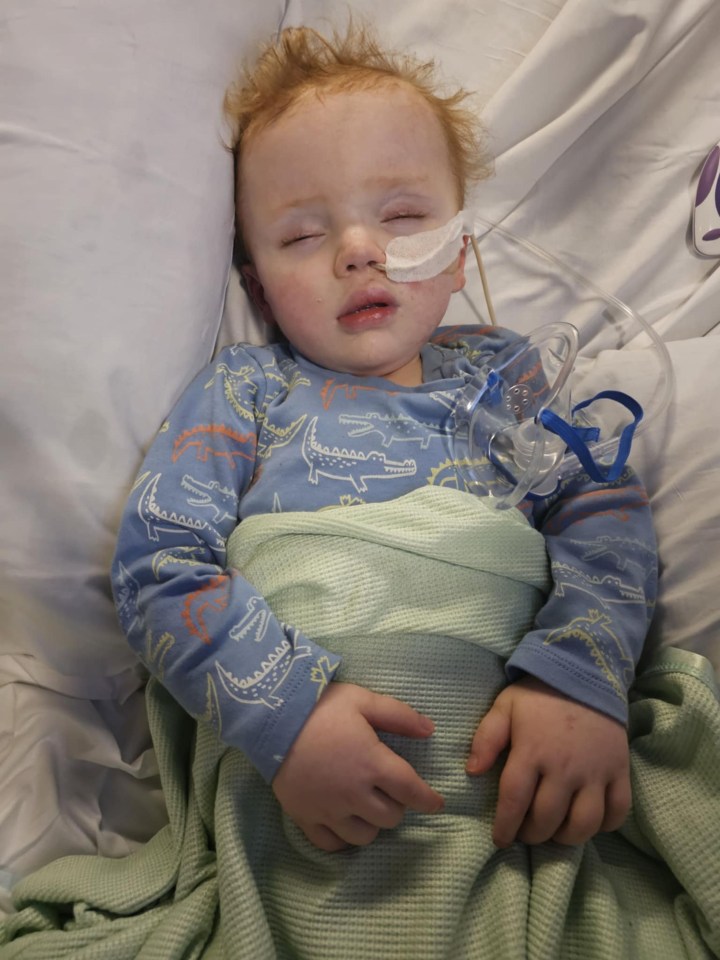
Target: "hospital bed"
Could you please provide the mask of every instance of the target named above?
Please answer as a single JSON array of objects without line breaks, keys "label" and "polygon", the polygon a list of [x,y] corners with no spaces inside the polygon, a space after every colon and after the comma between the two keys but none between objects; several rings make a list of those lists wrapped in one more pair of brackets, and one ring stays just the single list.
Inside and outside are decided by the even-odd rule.
[{"label": "hospital bed", "polygon": [[[233,270],[233,181],[221,100],[241,58],[281,25],[334,23],[345,11],[327,0],[270,0],[266,3],[76,0],[5,0],[0,37],[0,275],[3,294],[3,346],[0,352],[0,558],[0,888],[5,894],[18,878],[67,853],[98,853],[117,858],[138,847],[164,825],[166,814],[145,712],[142,674],[117,625],[107,576],[120,512],[145,448],[176,397],[219,347],[235,340],[261,341],[264,335]],[[720,362],[720,257],[700,256],[691,243],[693,201],[702,163],[720,136],[720,5],[714,0],[417,0],[352,0],[351,9],[377,24],[386,43],[437,60],[444,76],[476,91],[496,165],[493,178],[479,186],[474,199],[484,218],[537,245],[570,272],[545,269],[542,284],[488,271],[499,322],[525,332],[570,310],[584,279],[641,314],[666,343],[674,379],[673,395],[637,440],[631,458],[650,494],[659,542],[661,591],[647,647],[677,646],[706,656],[720,673],[720,443],[716,418]],[[471,270],[468,288],[452,304],[450,322],[477,322],[483,310],[479,278]],[[565,300],[545,302],[542,294],[561,274]],[[623,367],[624,390],[644,375],[641,363]]]}]

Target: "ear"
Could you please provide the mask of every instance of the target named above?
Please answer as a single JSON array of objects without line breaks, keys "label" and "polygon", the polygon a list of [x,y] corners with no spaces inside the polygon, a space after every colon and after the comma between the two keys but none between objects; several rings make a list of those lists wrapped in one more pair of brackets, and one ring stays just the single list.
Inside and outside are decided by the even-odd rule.
[{"label": "ear", "polygon": [[469,240],[469,236],[463,236],[463,247],[459,255],[456,266],[453,271],[453,284],[452,293],[458,292],[464,288],[466,282],[465,271],[465,267],[467,247]]},{"label": "ear", "polygon": [[252,301],[260,313],[264,321],[269,325],[277,325],[270,305],[266,299],[263,286],[254,267],[250,264],[244,264],[240,269],[244,281],[249,295]]}]

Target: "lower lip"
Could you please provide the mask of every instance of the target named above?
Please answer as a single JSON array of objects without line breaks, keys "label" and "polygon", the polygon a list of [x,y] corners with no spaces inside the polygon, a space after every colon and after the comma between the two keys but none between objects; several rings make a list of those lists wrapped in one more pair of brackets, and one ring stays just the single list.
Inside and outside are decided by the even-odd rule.
[{"label": "lower lip", "polygon": [[380,327],[386,324],[396,311],[396,307],[388,305],[387,306],[367,308],[359,311],[343,315],[338,318],[338,321],[343,328],[350,331],[358,331]]}]

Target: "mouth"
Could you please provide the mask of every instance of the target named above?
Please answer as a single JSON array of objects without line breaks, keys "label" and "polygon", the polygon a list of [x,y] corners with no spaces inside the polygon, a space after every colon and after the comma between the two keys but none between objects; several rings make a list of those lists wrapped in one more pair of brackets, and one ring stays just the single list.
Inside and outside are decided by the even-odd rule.
[{"label": "mouth", "polygon": [[397,303],[391,295],[379,288],[371,288],[357,293],[350,297],[343,306],[337,320],[345,327],[352,329],[364,327],[381,325],[397,310]]}]

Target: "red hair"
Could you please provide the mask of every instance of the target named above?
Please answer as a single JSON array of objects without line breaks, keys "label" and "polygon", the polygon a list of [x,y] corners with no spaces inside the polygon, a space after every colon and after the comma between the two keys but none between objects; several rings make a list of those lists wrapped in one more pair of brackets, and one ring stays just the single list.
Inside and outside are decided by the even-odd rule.
[{"label": "red hair", "polygon": [[485,147],[484,131],[477,114],[463,106],[470,94],[461,88],[444,96],[437,92],[436,67],[434,61],[422,62],[408,55],[386,51],[381,47],[368,27],[356,25],[351,19],[345,34],[334,33],[329,39],[309,27],[287,28],[264,47],[254,65],[245,69],[237,82],[226,92],[224,108],[232,132],[231,143],[238,167],[244,144],[292,108],[310,93],[335,93],[376,88],[388,83],[401,83],[414,89],[430,107],[440,124],[447,143],[453,175],[457,184],[459,205],[463,205],[468,183],[486,178],[492,170],[492,164]]}]

